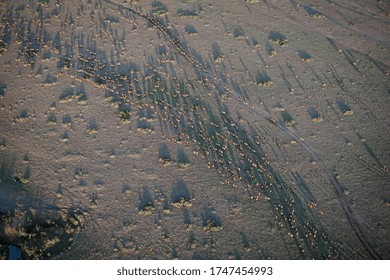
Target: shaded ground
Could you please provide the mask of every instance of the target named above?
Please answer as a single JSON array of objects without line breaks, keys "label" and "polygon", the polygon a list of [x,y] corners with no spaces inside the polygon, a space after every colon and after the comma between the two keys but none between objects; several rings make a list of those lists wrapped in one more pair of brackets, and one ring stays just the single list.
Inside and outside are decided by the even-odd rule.
[{"label": "shaded ground", "polygon": [[389,4],[384,1],[328,1],[319,5],[314,1],[151,1],[115,1],[95,0],[49,1],[6,1],[0,3],[0,107],[0,258],[127,259],[388,259],[390,235],[389,144],[390,63]]}]

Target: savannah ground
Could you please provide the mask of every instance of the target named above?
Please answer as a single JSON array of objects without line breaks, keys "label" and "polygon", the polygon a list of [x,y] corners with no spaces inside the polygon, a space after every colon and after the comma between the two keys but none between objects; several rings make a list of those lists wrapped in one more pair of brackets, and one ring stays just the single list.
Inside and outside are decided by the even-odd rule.
[{"label": "savannah ground", "polygon": [[388,170],[390,155],[390,3],[386,1],[336,1],[254,0],[227,1],[169,0],[159,1],[51,0],[32,1],[0,1],[0,254],[0,258],[51,259],[390,259],[390,176]]}]

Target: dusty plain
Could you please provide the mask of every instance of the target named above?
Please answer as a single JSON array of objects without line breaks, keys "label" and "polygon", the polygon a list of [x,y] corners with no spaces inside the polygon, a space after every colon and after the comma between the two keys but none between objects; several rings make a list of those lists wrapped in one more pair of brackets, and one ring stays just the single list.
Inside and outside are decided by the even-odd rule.
[{"label": "dusty plain", "polygon": [[0,259],[378,259],[390,258],[390,23],[390,2],[369,0],[300,1],[290,0],[183,0],[137,1],[75,0],[3,1],[0,8]]}]

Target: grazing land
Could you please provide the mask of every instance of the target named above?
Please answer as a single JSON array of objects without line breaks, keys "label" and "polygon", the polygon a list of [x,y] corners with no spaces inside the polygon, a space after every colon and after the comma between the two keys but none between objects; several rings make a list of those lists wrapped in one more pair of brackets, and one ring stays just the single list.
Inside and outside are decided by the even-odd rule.
[{"label": "grazing land", "polygon": [[164,0],[159,1],[115,0],[19,0],[0,2],[0,259],[376,259],[390,259],[390,18],[390,2],[384,1],[240,0]]}]

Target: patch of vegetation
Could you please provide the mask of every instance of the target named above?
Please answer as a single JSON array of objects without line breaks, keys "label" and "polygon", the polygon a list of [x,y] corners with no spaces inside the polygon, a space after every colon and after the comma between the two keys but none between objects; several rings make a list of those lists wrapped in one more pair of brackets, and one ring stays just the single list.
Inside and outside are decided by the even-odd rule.
[{"label": "patch of vegetation", "polygon": [[152,203],[148,203],[147,205],[140,209],[138,213],[142,215],[150,215],[154,213],[155,213],[156,209],[154,205]]},{"label": "patch of vegetation", "polygon": [[199,15],[198,14],[197,12],[193,10],[183,9],[178,9],[177,12],[178,16],[184,18],[195,18]]},{"label": "patch of vegetation", "polygon": [[138,121],[137,124],[137,131],[140,133],[145,134],[149,133],[154,132],[154,130],[152,126],[148,122],[144,121]]},{"label": "patch of vegetation", "polygon": [[258,86],[265,87],[270,87],[274,84],[270,77],[265,73],[258,73],[256,76],[256,82]]},{"label": "patch of vegetation", "polygon": [[181,208],[190,207],[192,206],[192,202],[190,198],[186,197],[180,197],[177,201],[173,202],[172,201],[172,206],[176,208]]},{"label": "patch of vegetation", "polygon": [[282,34],[280,32],[272,31],[271,33],[270,31],[269,40],[273,43],[280,45],[278,46],[284,47],[288,45],[288,39]]},{"label": "patch of vegetation", "polygon": [[57,122],[56,114],[52,112],[50,113],[49,114],[47,118],[47,123],[53,125],[55,125]]},{"label": "patch of vegetation", "polygon": [[198,33],[196,29],[191,25],[186,25],[184,29],[185,33],[189,35],[193,35]]},{"label": "patch of vegetation", "polygon": [[49,73],[50,74],[47,74],[44,81],[43,80],[44,85],[51,85],[56,84],[57,80],[56,76],[53,75]]},{"label": "patch of vegetation", "polygon": [[284,111],[282,113],[283,122],[287,125],[285,126],[293,126],[294,123],[295,125],[295,120],[293,118],[288,112]]},{"label": "patch of vegetation", "polygon": [[300,50],[298,54],[301,60],[305,61],[306,62],[312,62],[313,60],[312,56],[306,52],[301,50]]},{"label": "patch of vegetation", "polygon": [[90,134],[96,134],[98,131],[98,125],[96,120],[95,119],[91,119],[93,120],[90,120],[87,126],[87,133]]},{"label": "patch of vegetation", "polygon": [[158,15],[164,15],[168,13],[168,10],[166,6],[165,5],[158,1],[154,1],[153,3],[152,1],[152,13]]},{"label": "patch of vegetation", "polygon": [[72,118],[70,114],[66,114],[63,116],[62,125],[64,127],[70,127],[72,123]]},{"label": "patch of vegetation", "polygon": [[15,120],[18,122],[24,122],[28,120],[30,116],[29,115],[28,111],[26,109],[22,109],[19,114],[16,118]]},{"label": "patch of vegetation", "polygon": [[353,112],[349,105],[344,102],[344,101],[339,100],[338,99],[337,104],[340,110],[344,116],[349,116],[353,115]]},{"label": "patch of vegetation", "polygon": [[221,231],[223,229],[222,224],[220,221],[214,220],[208,220],[203,228],[205,231],[216,232]]},{"label": "patch of vegetation", "polygon": [[131,110],[130,106],[126,104],[123,104],[119,106],[118,111],[118,115],[120,119],[121,122],[125,123],[129,123],[131,118]]},{"label": "patch of vegetation", "polygon": [[60,95],[59,98],[59,102],[62,103],[68,102],[74,99],[75,99],[75,93],[73,87],[69,87],[65,89],[64,89]]},{"label": "patch of vegetation", "polygon": [[0,211],[0,258],[7,259],[12,259],[12,249],[20,252],[16,258],[27,259],[52,259],[57,257],[71,247],[76,237],[82,229],[85,220],[82,212],[70,209],[64,209],[53,207],[49,207],[45,209],[30,208],[29,210],[20,210],[16,209],[5,213]]}]

